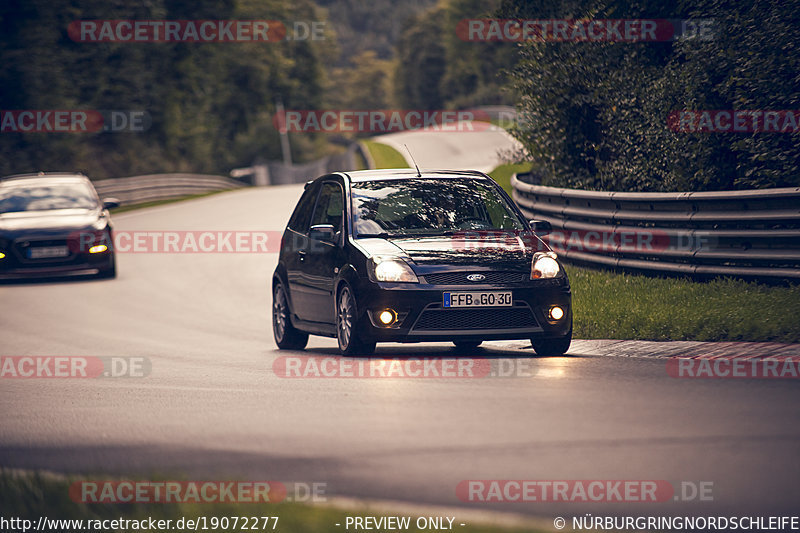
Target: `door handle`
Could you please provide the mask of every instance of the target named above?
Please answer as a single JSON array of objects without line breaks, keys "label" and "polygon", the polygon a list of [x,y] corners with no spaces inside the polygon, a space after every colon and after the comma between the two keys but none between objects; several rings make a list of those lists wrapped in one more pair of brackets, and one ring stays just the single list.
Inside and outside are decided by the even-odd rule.
[{"label": "door handle", "polygon": [[299,259],[300,261],[304,261],[305,260],[306,252],[305,250],[299,250],[298,253]]}]

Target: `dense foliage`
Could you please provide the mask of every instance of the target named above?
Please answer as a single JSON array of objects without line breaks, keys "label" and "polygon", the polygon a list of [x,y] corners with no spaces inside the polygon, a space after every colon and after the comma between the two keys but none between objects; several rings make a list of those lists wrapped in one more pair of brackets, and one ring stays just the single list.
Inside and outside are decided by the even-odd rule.
[{"label": "dense foliage", "polygon": [[505,79],[506,71],[514,65],[516,53],[513,43],[466,42],[456,30],[460,20],[491,17],[499,2],[494,0],[441,0],[434,9],[422,12],[408,20],[397,42],[398,65],[396,73],[396,92],[398,101],[403,107],[418,109],[466,108],[479,105],[514,104],[514,99]]},{"label": "dense foliage", "polygon": [[[800,134],[767,132],[697,133],[675,131],[666,125],[671,113],[684,110],[800,110],[800,14],[800,0],[414,0],[147,0],[5,0],[0,7],[0,110],[44,109],[145,110],[153,124],[142,133],[0,133],[0,174],[40,170],[83,169],[95,177],[176,171],[225,173],[233,167],[250,165],[256,158],[280,159],[280,141],[272,121],[279,98],[288,109],[458,109],[491,104],[515,104],[521,116],[514,133],[527,150],[521,156],[549,185],[608,190],[711,190],[800,185]],[[713,21],[713,37],[647,42],[466,42],[455,29],[462,20],[490,17],[532,19],[574,18],[597,19],[663,18]],[[317,22],[324,24],[324,40],[289,40],[273,43],[82,43],[69,39],[68,24],[85,19],[147,20],[256,19]],[[292,134],[293,160],[302,161],[320,157],[341,140],[325,134]]]},{"label": "dense foliage", "polygon": [[335,59],[336,66],[355,66],[359,63],[356,60],[357,56],[366,50],[372,50],[379,59],[390,60],[394,58],[396,41],[402,30],[405,21],[435,4],[437,0],[316,0],[317,4],[325,8],[327,17],[336,34],[340,55]]},{"label": "dense foliage", "polygon": [[712,39],[688,38],[664,42],[529,42],[520,46],[520,58],[512,73],[513,84],[521,96],[518,106],[523,116],[514,134],[526,145],[534,170],[543,177],[544,183],[568,187],[612,190],[683,191],[800,186],[800,133],[771,132],[675,132],[666,125],[671,112],[686,110],[800,110],[800,39],[797,28],[800,5],[796,0],[773,2],[753,0],[705,0],[688,2],[677,0],[505,0],[497,13],[497,17],[535,19],[558,18],[619,19],[637,18],[710,19],[714,22]]},{"label": "dense foliage", "polygon": [[5,0],[0,7],[0,109],[146,110],[153,124],[145,133],[0,133],[0,174],[47,170],[84,170],[94,177],[112,177],[142,173],[178,171],[225,172],[233,167],[249,164],[257,155],[280,159],[278,135],[272,124],[276,99],[280,96],[286,106],[303,109],[322,106],[323,53],[320,42],[308,40],[261,43],[139,43],[123,42],[89,43],[72,41],[67,33],[69,23],[78,20],[129,19],[203,20],[208,19],[316,20],[316,8],[310,0],[153,0],[144,2],[121,0]]}]

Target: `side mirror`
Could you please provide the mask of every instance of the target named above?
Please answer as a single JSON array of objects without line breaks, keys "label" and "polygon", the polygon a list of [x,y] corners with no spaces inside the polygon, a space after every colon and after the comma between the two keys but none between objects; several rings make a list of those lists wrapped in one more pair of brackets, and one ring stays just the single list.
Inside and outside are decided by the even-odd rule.
[{"label": "side mirror", "polygon": [[103,205],[104,209],[112,209],[120,206],[120,204],[121,204],[119,200],[115,198],[107,198],[103,199]]},{"label": "side mirror", "polygon": [[322,224],[311,226],[309,233],[309,238],[324,242],[333,243],[335,242],[335,230],[333,225],[327,224]]},{"label": "side mirror", "polygon": [[549,234],[552,230],[552,226],[550,222],[541,220],[530,220],[529,223],[531,228],[534,233],[541,236]]}]

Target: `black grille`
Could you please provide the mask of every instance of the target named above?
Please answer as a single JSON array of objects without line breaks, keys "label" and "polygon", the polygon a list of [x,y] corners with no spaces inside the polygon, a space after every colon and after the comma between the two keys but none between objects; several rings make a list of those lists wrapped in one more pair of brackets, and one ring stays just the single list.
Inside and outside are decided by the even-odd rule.
[{"label": "black grille", "polygon": [[475,330],[498,329],[514,329],[533,328],[537,326],[537,322],[533,316],[530,308],[526,306],[517,307],[482,309],[447,309],[439,308],[427,309],[422,312],[413,329],[418,330]]},{"label": "black grille", "polygon": [[[499,272],[495,271],[485,272],[471,272],[451,272],[428,274],[424,276],[425,280],[428,284],[453,285],[468,285],[484,283],[485,284],[516,283],[523,282],[526,278],[526,273],[520,272]],[[485,276],[484,280],[474,282],[467,279],[469,274],[481,274]]]}]

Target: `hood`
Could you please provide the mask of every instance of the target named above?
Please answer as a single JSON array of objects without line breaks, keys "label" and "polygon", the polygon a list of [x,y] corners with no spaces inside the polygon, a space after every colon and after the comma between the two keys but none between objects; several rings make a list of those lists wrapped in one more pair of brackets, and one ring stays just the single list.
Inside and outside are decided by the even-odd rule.
[{"label": "hood", "polygon": [[63,210],[15,212],[0,214],[0,231],[7,232],[18,232],[66,230],[67,231],[84,229],[90,227],[100,219],[102,214],[101,210],[73,209]]},{"label": "hood", "polygon": [[484,235],[473,237],[459,235],[412,238],[396,238],[382,239],[378,238],[362,239],[355,241],[370,255],[396,255],[409,258],[416,264],[453,264],[492,265],[505,264],[509,267],[520,266],[528,267],[534,251],[548,251],[549,249],[544,243],[532,234],[518,235],[510,233]]}]

